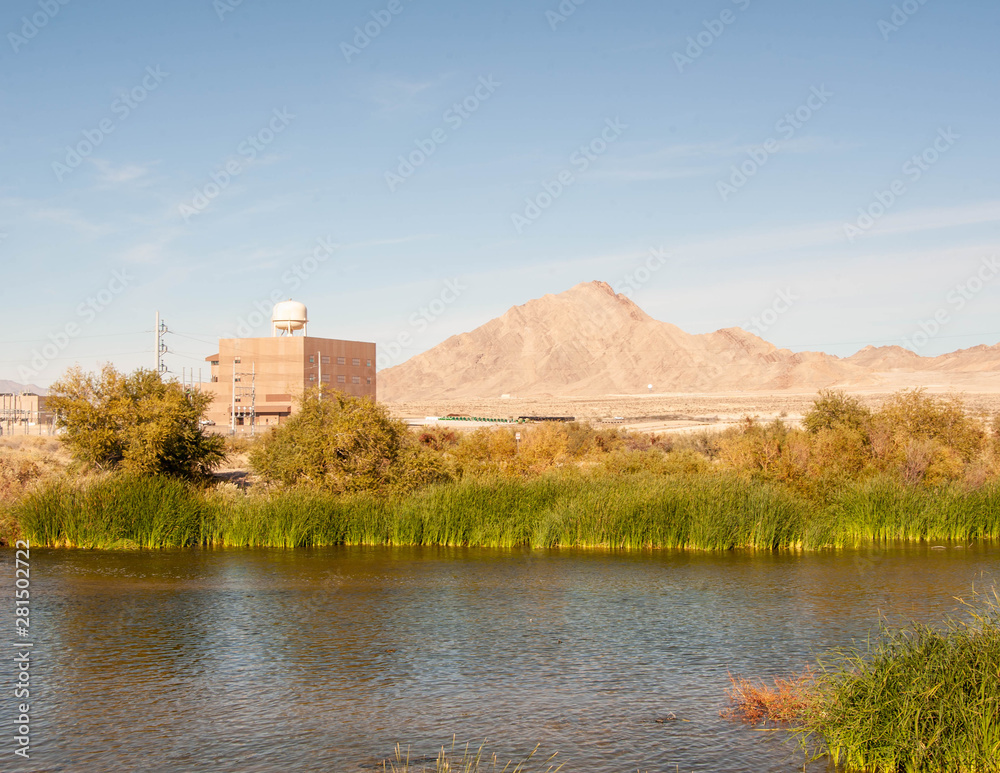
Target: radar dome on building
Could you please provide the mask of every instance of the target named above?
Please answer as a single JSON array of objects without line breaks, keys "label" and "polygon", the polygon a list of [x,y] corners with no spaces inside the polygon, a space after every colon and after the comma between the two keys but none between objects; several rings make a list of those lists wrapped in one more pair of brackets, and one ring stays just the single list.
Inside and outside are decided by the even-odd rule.
[{"label": "radar dome on building", "polygon": [[272,313],[272,335],[276,337],[283,333],[291,335],[297,330],[302,330],[303,334],[307,334],[307,310],[304,304],[290,300],[277,303],[274,307]]}]

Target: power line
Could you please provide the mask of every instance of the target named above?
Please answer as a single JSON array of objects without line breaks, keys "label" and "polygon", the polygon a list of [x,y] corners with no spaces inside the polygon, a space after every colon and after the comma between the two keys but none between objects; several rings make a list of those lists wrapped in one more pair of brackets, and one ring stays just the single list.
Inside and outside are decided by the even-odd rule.
[{"label": "power line", "polygon": [[167,332],[173,335],[177,335],[198,342],[203,343],[207,343],[215,345],[217,343],[217,339],[207,339],[190,335],[190,334],[178,332],[178,331],[171,330]]},{"label": "power line", "polygon": [[[63,357],[45,358],[46,363],[51,362],[69,360],[92,359],[103,359],[108,357],[132,355],[135,354],[148,354],[148,349],[138,351],[103,353],[94,357],[71,356],[67,357]],[[23,364],[28,361],[24,359],[0,361],[0,364]]]},{"label": "power line", "polygon": [[[141,331],[137,331],[121,333],[101,334],[97,334],[85,336],[73,336],[71,340],[81,340],[99,338],[129,336],[147,334],[153,332],[152,330],[145,330]],[[21,337],[16,339],[8,339],[0,340],[0,343],[25,343],[50,342],[50,338],[26,339]]]}]

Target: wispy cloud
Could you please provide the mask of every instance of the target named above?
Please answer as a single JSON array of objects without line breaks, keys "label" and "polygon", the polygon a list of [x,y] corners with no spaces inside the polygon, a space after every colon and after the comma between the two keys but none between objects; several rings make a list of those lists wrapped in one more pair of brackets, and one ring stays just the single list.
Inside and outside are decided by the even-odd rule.
[{"label": "wispy cloud", "polygon": [[[682,260],[740,259],[763,253],[776,253],[827,246],[844,246],[846,242],[842,222],[817,222],[790,227],[752,232],[744,232],[715,239],[701,240],[677,245],[675,251]],[[901,235],[978,224],[1000,222],[1000,201],[991,201],[957,207],[927,208],[887,215],[880,224],[877,231],[873,231],[865,239],[883,235]]]},{"label": "wispy cloud", "polygon": [[589,180],[606,180],[639,181],[677,179],[712,174],[718,171],[714,161],[720,157],[734,154],[737,148],[730,142],[707,142],[703,143],[681,143],[663,147],[650,151],[628,153],[627,144],[623,151],[603,159],[599,168],[588,174]]},{"label": "wispy cloud", "polygon": [[[680,143],[645,152],[629,155],[621,153],[603,160],[601,168],[588,175],[588,179],[599,180],[646,181],[680,179],[700,176],[717,175],[721,164],[743,156],[760,144],[737,142],[733,139],[696,143]],[[832,140],[824,137],[797,137],[780,143],[780,153],[803,154],[840,151],[852,147],[850,143]]]},{"label": "wispy cloud", "polygon": [[365,98],[376,105],[380,113],[394,113],[415,108],[423,108],[428,106],[424,101],[424,97],[448,80],[450,76],[444,75],[435,79],[423,80],[417,80],[394,77],[380,77],[368,85],[364,93]]},{"label": "wispy cloud", "polygon": [[396,238],[380,239],[357,242],[341,245],[343,249],[357,249],[381,246],[388,246],[426,240],[436,238],[436,234],[417,234]]},{"label": "wispy cloud", "polygon": [[79,212],[73,209],[67,208],[44,207],[30,210],[26,214],[29,219],[38,222],[46,222],[73,229],[82,234],[92,237],[102,236],[114,232],[113,228],[107,225],[94,223]]},{"label": "wispy cloud", "polygon": [[869,234],[873,235],[904,234],[939,229],[1000,222],[1000,200],[955,207],[930,208],[896,213],[885,216]]},{"label": "wispy cloud", "polygon": [[148,164],[128,164],[121,166],[115,166],[109,161],[105,159],[93,158],[91,162],[96,168],[98,172],[98,185],[103,188],[111,188],[138,181],[148,177],[152,167],[156,166],[156,162]]}]

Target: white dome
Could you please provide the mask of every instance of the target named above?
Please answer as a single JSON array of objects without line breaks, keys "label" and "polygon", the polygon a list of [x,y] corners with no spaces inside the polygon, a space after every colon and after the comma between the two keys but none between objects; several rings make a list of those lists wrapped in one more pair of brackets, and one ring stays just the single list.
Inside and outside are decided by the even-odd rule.
[{"label": "white dome", "polygon": [[272,313],[272,324],[275,331],[284,331],[290,333],[295,330],[303,329],[308,321],[306,306],[299,302],[289,300],[275,304]]}]

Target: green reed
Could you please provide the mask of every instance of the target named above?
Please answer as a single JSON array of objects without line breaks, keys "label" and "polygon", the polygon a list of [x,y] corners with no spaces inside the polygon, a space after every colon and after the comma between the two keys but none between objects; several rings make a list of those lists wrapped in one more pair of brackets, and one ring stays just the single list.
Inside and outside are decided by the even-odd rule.
[{"label": "green reed", "polygon": [[196,488],[177,480],[163,477],[132,478],[124,477],[105,477],[81,490],[60,482],[31,494],[12,508],[23,536],[34,544],[88,548],[148,548],[197,544],[200,540],[200,525],[204,515],[205,501]]},{"label": "green reed", "polygon": [[807,540],[810,544],[842,547],[896,541],[967,541],[1000,538],[1000,488],[994,483],[971,491],[954,484],[933,488],[915,487],[887,478],[873,478],[844,485],[834,493],[828,505],[812,519]]},{"label": "green reed", "polygon": [[801,541],[802,524],[808,510],[805,502],[766,483],[714,476],[690,476],[667,478],[652,474],[584,480],[565,487],[552,507],[534,519],[531,544],[540,547],[578,546],[629,549],[654,548],[678,548],[715,549],[793,547]]},{"label": "green reed", "polygon": [[104,477],[83,487],[57,482],[27,495],[9,510],[20,531],[36,544],[100,548],[123,547],[233,546],[282,547],[385,544],[502,547],[594,547],[617,549],[680,548],[712,550],[841,547],[901,541],[1000,539],[1000,487],[988,486],[972,492],[953,486],[928,490],[877,478],[844,484],[821,503],[777,484],[719,472],[667,474],[598,472],[549,474],[531,478],[472,479],[431,486],[404,496],[386,497],[370,494],[337,495],[308,487],[251,493],[223,488],[213,490],[166,478]]},{"label": "green reed", "polygon": [[969,621],[949,621],[940,629],[916,624],[900,631],[883,628],[875,641],[837,654],[823,663],[810,690],[814,697],[798,731],[806,745],[818,745],[818,751],[848,769],[890,773],[901,771],[948,771],[952,773],[975,773],[1000,770],[1000,604],[995,594],[984,602],[970,607]]}]

